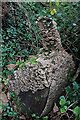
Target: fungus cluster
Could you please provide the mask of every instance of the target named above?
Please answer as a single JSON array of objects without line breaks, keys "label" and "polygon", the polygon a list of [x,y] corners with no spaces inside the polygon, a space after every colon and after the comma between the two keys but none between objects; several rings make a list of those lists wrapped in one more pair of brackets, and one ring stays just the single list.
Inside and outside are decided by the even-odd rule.
[{"label": "fungus cluster", "polygon": [[36,60],[37,63],[33,64],[29,62],[24,64],[26,65],[22,67],[21,70],[19,69],[15,71],[14,72],[15,80],[9,80],[8,85],[10,89],[11,90],[15,91],[16,94],[19,94],[21,90],[23,93],[24,91],[26,92],[30,90],[31,90],[33,94],[38,90],[45,89],[47,87],[49,88],[52,84],[53,82],[58,81],[63,81],[64,79],[66,80],[69,73],[72,73],[75,67],[72,57],[72,56],[67,53],[63,48],[61,44],[61,40],[58,32],[57,29],[55,22],[48,18],[45,17],[37,20],[37,25],[38,27],[43,40],[43,49],[47,51],[40,54],[38,54],[38,58]]}]

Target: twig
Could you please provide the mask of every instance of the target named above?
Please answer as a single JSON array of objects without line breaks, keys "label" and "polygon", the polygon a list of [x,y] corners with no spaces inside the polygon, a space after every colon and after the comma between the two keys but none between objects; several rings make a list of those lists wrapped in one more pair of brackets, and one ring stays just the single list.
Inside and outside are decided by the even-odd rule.
[{"label": "twig", "polygon": [[76,59],[79,61],[80,61],[80,59],[76,57],[70,48],[69,48],[64,42],[65,46],[67,46],[67,47],[75,58]]},{"label": "twig", "polygon": [[49,7],[49,5],[47,5],[42,2],[39,3],[44,7]]},{"label": "twig", "polygon": [[73,78],[75,81],[78,76],[80,72],[80,63],[76,73]]},{"label": "twig", "polygon": [[68,108],[70,108],[75,104],[79,102],[77,101],[76,101],[70,105],[66,110],[66,111],[70,109]]}]

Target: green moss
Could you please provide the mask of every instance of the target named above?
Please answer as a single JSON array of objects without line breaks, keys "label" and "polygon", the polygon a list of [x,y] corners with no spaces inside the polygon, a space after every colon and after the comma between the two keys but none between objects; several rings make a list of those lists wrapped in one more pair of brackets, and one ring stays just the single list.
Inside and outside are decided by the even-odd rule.
[{"label": "green moss", "polygon": [[42,95],[38,96],[40,97],[35,97],[35,99],[38,103],[40,101],[45,97]]},{"label": "green moss", "polygon": [[40,98],[39,97],[35,97],[35,99],[38,103],[40,100]]},{"label": "green moss", "polygon": [[37,63],[36,59],[39,57],[37,56],[30,58],[24,62],[26,63],[30,62],[32,64],[36,64]]},{"label": "green moss", "polygon": [[23,67],[25,64],[26,63],[21,63],[19,66],[19,68]]},{"label": "green moss", "polygon": [[20,70],[24,65],[25,67],[25,63],[29,63],[30,62],[32,64],[36,64],[37,63],[36,59],[39,57],[36,55],[34,57],[30,58],[24,62],[23,59],[21,62],[17,61],[16,64],[17,67],[19,65]]}]

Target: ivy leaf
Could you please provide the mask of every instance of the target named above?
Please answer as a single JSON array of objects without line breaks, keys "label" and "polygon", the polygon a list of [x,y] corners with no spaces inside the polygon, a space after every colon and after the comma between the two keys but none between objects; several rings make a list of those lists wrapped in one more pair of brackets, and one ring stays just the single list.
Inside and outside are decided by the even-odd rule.
[{"label": "ivy leaf", "polygon": [[54,8],[55,9],[51,10],[50,14],[51,12],[51,15],[54,15],[56,13],[56,9]]},{"label": "ivy leaf", "polygon": [[77,82],[73,82],[73,86],[74,90],[78,90],[79,88],[79,84],[78,86]]},{"label": "ivy leaf", "polygon": [[76,116],[78,116],[80,113],[80,107],[76,106],[73,111]]},{"label": "ivy leaf", "polygon": [[18,66],[20,64],[19,61],[19,60],[16,62],[16,66]]},{"label": "ivy leaf", "polygon": [[60,109],[61,113],[64,113],[66,111],[64,110],[66,109],[62,108]]},{"label": "ivy leaf", "polygon": [[48,116],[46,116],[41,119],[43,120],[48,120]]},{"label": "ivy leaf", "polygon": [[58,0],[54,3],[58,6],[59,6],[59,4]]},{"label": "ivy leaf", "polygon": [[60,96],[60,100],[61,99],[65,100],[65,97],[64,96]]},{"label": "ivy leaf", "polygon": [[36,117],[36,114],[32,114],[32,117]]},{"label": "ivy leaf", "polygon": [[52,6],[52,2],[49,3],[50,9]]},{"label": "ivy leaf", "polygon": [[68,85],[65,89],[68,94],[71,90],[71,87],[69,86]]},{"label": "ivy leaf", "polygon": [[70,105],[70,101],[68,99],[67,104]]},{"label": "ivy leaf", "polygon": [[63,99],[60,100],[60,104],[61,106],[65,105],[66,101]]}]

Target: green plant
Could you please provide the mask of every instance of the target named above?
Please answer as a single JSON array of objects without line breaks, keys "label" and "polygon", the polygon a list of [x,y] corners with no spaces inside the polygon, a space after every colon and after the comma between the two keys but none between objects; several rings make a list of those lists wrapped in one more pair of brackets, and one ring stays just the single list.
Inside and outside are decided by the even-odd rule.
[{"label": "green plant", "polygon": [[[14,10],[15,11],[11,11],[6,17],[5,15],[5,20],[1,22],[3,23],[2,26],[2,40],[3,38],[2,45],[2,69],[3,67],[2,72],[3,70],[2,75],[2,76],[7,78],[8,73],[9,74],[13,75],[13,71],[9,71],[7,68],[7,65],[11,63],[16,64],[16,60],[15,57],[18,56],[22,56],[26,61],[28,58],[29,54],[36,54],[38,50],[42,44],[42,40],[40,34],[39,36],[39,31],[36,25],[36,21],[38,16],[39,15],[35,13],[37,12],[38,14],[42,8],[40,5],[40,2],[39,4],[35,3],[31,4],[32,3],[27,3],[23,4],[25,3],[19,4],[22,6],[20,7],[18,3],[14,3],[10,2],[12,3],[7,3],[7,6],[13,8]],[[28,25],[28,18],[30,22]]]},{"label": "green plant", "polygon": [[45,116],[41,118],[35,114],[32,114],[32,118],[34,118],[34,120],[48,120],[48,116]]},{"label": "green plant", "polygon": [[[13,118],[14,120],[19,120],[20,112],[21,111],[21,108],[20,108],[20,99],[18,98],[18,96],[16,96],[14,92],[9,92],[10,95],[9,95],[9,102],[6,105],[2,105],[2,109],[3,109],[2,120],[4,120],[4,119],[7,120],[7,119],[10,119]],[[14,109],[14,105],[16,105],[17,107],[16,109],[18,110],[18,112],[16,112],[16,110]],[[12,106],[12,101],[14,101],[14,105]],[[19,112],[19,113],[18,113]]]},{"label": "green plant", "polygon": [[71,53],[75,58],[76,59],[80,61],[80,57],[79,55],[80,49],[79,45],[80,47],[80,42],[79,35],[80,37],[79,30],[79,10],[80,2],[74,2],[68,3],[70,2],[63,2],[55,1],[57,2],[52,2],[48,3],[48,6],[47,4],[48,7],[45,7],[45,16],[50,17],[57,23],[57,25],[60,35],[63,46],[66,50],[67,51]]},{"label": "green plant", "polygon": [[66,96],[61,96],[60,99],[60,103],[59,103],[61,106],[60,110],[62,114],[67,113],[68,115],[68,111],[71,111],[74,115],[75,113],[75,120],[78,120],[80,117],[80,107],[79,106],[80,102],[79,104],[80,98],[80,85],[69,76],[69,79],[71,83],[69,84],[71,85],[69,85],[65,88],[66,92]]}]

